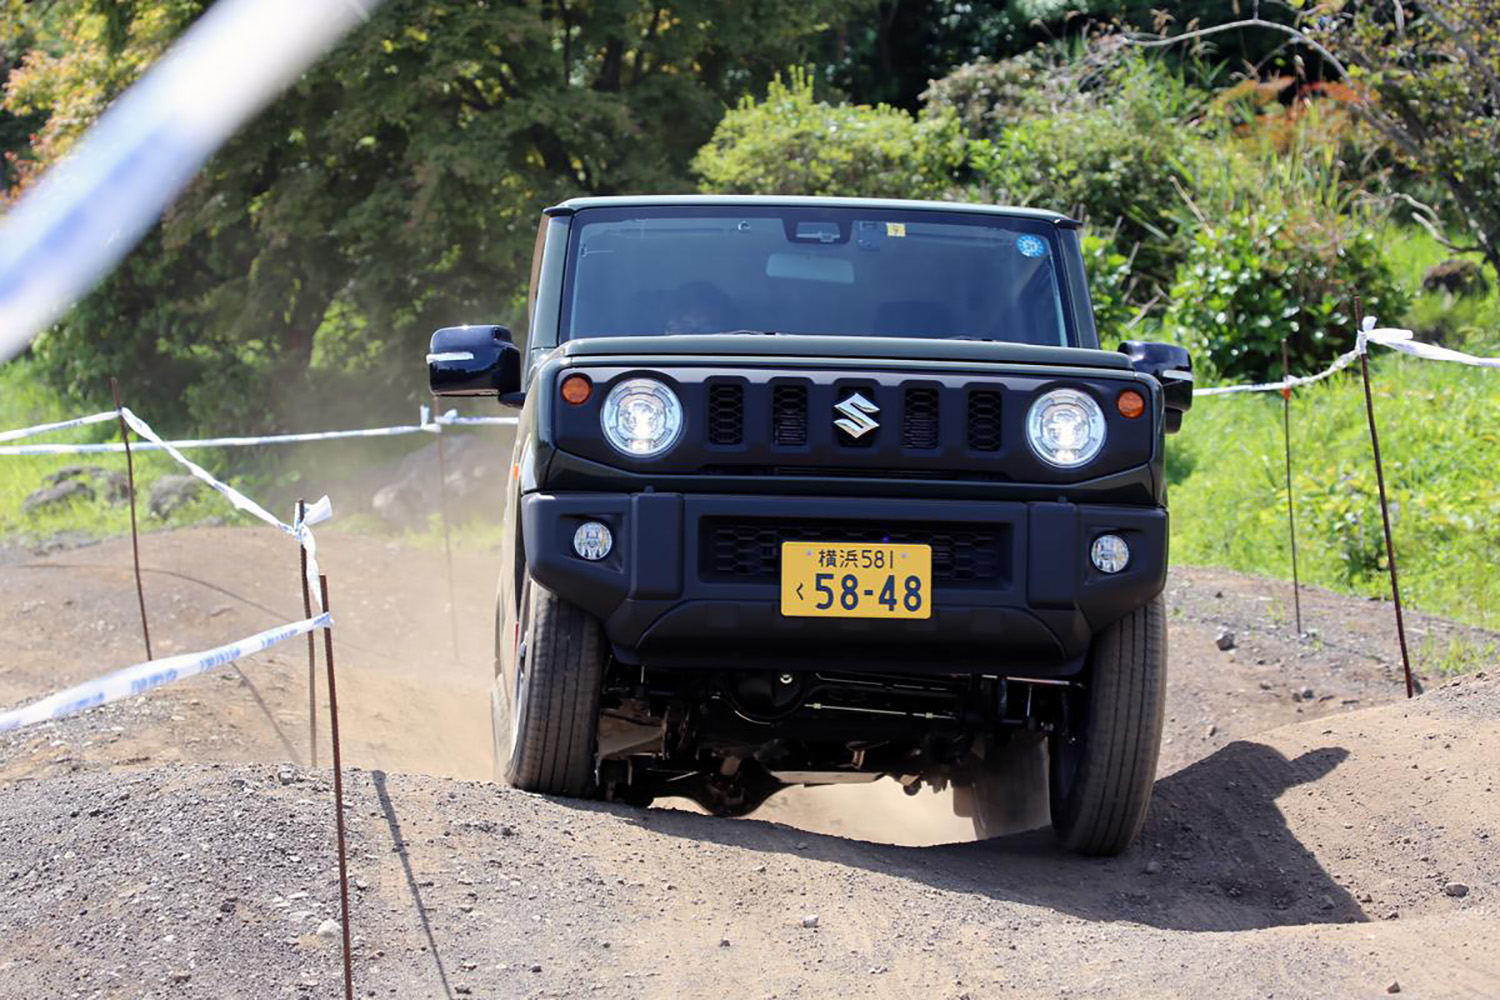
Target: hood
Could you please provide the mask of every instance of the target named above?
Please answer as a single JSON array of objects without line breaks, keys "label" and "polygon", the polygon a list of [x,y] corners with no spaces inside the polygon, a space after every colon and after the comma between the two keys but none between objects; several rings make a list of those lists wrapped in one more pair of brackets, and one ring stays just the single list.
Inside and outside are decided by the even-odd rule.
[{"label": "hood", "polygon": [[926,338],[731,333],[588,338],[565,342],[555,350],[558,357],[580,361],[612,357],[682,359],[702,358],[720,361],[733,358],[755,363],[782,358],[885,362],[950,362],[958,364],[993,364],[1131,370],[1130,359],[1121,353],[1092,349],[999,342]]}]

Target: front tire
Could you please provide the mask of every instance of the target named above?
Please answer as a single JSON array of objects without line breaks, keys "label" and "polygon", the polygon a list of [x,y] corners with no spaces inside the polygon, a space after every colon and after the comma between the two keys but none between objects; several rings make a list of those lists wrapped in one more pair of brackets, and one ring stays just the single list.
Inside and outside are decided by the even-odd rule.
[{"label": "front tire", "polygon": [[600,621],[531,579],[528,574],[522,586],[519,638],[512,673],[500,672],[492,698],[497,777],[521,790],[578,798],[597,794],[595,778],[599,705],[607,650]]},{"label": "front tire", "polygon": [[1090,650],[1087,686],[1070,706],[1069,732],[1050,740],[1049,782],[1052,825],[1057,838],[1068,849],[1085,855],[1112,856],[1124,852],[1140,834],[1154,784],[1164,721],[1167,649],[1164,604],[1160,595],[1095,636]]}]

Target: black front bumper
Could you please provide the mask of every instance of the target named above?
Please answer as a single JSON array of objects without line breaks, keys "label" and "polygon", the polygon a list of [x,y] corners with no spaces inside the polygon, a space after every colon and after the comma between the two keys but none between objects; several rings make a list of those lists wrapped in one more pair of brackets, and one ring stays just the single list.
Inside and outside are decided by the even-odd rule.
[{"label": "black front bumper", "polygon": [[[1059,676],[1079,670],[1092,634],[1157,596],[1165,585],[1168,516],[1162,508],[1044,502],[992,502],[661,494],[528,494],[521,499],[526,566],[537,581],[600,618],[621,662],[667,667],[841,670]],[[926,541],[934,550],[933,617],[923,621],[784,617],[779,612],[779,541],[799,539],[835,541]],[[1094,570],[1087,553],[1094,538],[1108,531],[1126,538],[1132,554],[1127,569],[1112,576]],[[571,541],[579,524],[600,520],[613,532],[614,546],[607,558],[593,563],[575,555]]]}]

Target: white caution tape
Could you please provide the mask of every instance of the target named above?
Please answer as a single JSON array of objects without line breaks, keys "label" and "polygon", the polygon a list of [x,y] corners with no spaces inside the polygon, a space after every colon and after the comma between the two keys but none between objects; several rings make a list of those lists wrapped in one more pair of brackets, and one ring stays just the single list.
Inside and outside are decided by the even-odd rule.
[{"label": "white caution tape", "polygon": [[0,432],[0,441],[14,440],[46,433],[118,419],[118,411],[111,410],[72,419],[8,431]]},{"label": "white caution tape", "polygon": [[1500,357],[1481,357],[1454,350],[1437,345],[1414,340],[1412,331],[1401,329],[1375,329],[1371,326],[1361,333],[1361,341],[1372,342],[1393,350],[1423,359],[1453,362],[1476,367],[1500,368]]},{"label": "white caution tape", "polygon": [[[226,437],[176,440],[169,442],[150,441],[132,445],[132,451],[159,451],[169,444],[179,450],[219,447],[237,447],[407,435],[417,433],[439,433],[444,426],[515,425],[516,417],[460,417],[453,411],[433,419],[427,415],[427,407],[422,407],[423,414],[419,424],[347,430],[243,437]],[[78,444],[39,444],[0,446],[0,456],[20,456],[122,453],[125,449],[122,441]],[[52,430],[115,418],[115,411],[56,424],[0,433],[0,442]]]},{"label": "white caution tape", "polygon": [[1245,392],[1263,392],[1284,390],[1318,382],[1346,368],[1368,350],[1368,344],[1373,343],[1413,356],[1429,360],[1456,362],[1477,367],[1500,368],[1500,358],[1485,358],[1415,340],[1412,331],[1398,328],[1375,328],[1375,317],[1367,317],[1357,335],[1355,348],[1339,357],[1325,370],[1310,376],[1296,376],[1275,382],[1194,389],[1193,396],[1209,396]]},{"label": "white caution tape", "polygon": [[276,627],[210,650],[167,657],[124,668],[88,682],[56,692],[31,704],[0,714],[0,732],[58,718],[121,699],[140,695],[154,688],[208,671],[269,648],[284,641],[333,624],[330,615],[325,612],[312,618]]},{"label": "white caution tape", "polygon": [[1327,378],[1352,364],[1363,351],[1357,347],[1336,359],[1327,369],[1310,376],[1294,376],[1280,381],[1254,384],[1223,386],[1194,389],[1193,396],[1210,396],[1244,392],[1258,392],[1277,391],[1315,383]]},{"label": "white caution tape", "polygon": [[[332,516],[331,501],[326,495],[318,500],[309,510],[309,515],[294,526],[281,521],[247,496],[215,478],[200,466],[183,456],[176,447],[160,438],[153,429],[125,406],[121,411],[128,425],[145,439],[156,444],[195,476],[225,497],[233,506],[292,536],[307,550],[307,581],[318,607],[322,607],[321,591],[315,541],[309,526]],[[314,511],[318,516],[312,517]]]}]

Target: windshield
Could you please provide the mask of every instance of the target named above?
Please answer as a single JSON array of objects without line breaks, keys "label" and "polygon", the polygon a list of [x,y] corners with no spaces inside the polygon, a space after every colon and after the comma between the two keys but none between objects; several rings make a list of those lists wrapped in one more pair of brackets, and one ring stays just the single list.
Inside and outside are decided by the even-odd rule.
[{"label": "windshield", "polygon": [[563,338],[750,331],[774,333],[974,339],[1065,346],[1071,343],[1058,278],[1058,246],[1053,225],[1046,221],[972,213],[900,210],[708,206],[589,209],[579,213],[572,230],[564,295]]}]

